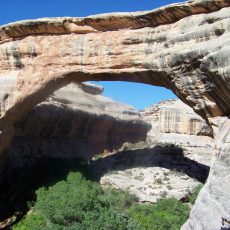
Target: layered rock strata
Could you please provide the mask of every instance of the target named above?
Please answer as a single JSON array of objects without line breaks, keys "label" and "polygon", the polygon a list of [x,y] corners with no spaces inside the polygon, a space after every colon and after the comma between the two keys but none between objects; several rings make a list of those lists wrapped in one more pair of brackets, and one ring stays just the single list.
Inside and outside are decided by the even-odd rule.
[{"label": "layered rock strata", "polygon": [[29,156],[35,159],[42,157],[51,157],[70,158],[79,157],[89,159],[95,154],[112,151],[120,148],[125,140],[133,143],[146,139],[147,133],[151,126],[141,120],[139,113],[135,109],[130,106],[116,102],[99,94],[103,91],[99,87],[86,84],[80,87],[75,84],[71,84],[55,92],[46,101],[39,104],[30,112],[15,124],[15,134],[12,142],[7,151],[8,155],[11,159],[11,165],[19,166],[23,166],[23,162]]},{"label": "layered rock strata", "polygon": [[179,100],[169,100],[161,102],[146,109],[141,113],[143,120],[151,124],[152,128],[148,133],[148,140],[151,142],[174,144],[182,147],[185,155],[191,159],[203,164],[207,166],[211,166],[211,161],[212,155],[216,152],[215,147],[215,142],[212,137],[213,133],[212,129],[208,125],[204,119],[198,115],[188,106]]},{"label": "layered rock strata", "polygon": [[[11,92],[2,97],[1,107],[1,117],[6,123],[15,121],[23,113],[41,101],[52,92],[71,81],[100,80],[116,80],[133,81],[162,86],[172,89],[179,97],[203,116],[209,116],[228,115],[230,109],[228,101],[229,97],[228,93],[229,89],[227,83],[222,91],[220,89],[229,73],[228,63],[229,35],[229,1],[195,1],[174,5],[149,12],[112,14],[90,17],[82,19],[72,18],[42,19],[31,21],[24,21],[0,27],[1,39],[1,47],[0,52],[1,62],[0,66],[2,79],[7,76],[7,84]],[[82,35],[82,27],[87,29]],[[27,76],[31,76],[29,81]]]},{"label": "layered rock strata", "polygon": [[170,100],[168,101],[164,101],[152,106],[144,110],[141,114],[144,120],[152,124],[152,128],[148,135],[151,139],[159,138],[162,134],[167,133],[185,134],[189,135],[204,136],[212,136],[212,131],[204,119],[203,119],[193,111],[190,107],[179,100]]},{"label": "layered rock strata", "polygon": [[[83,18],[72,18],[42,19],[15,23],[0,27],[0,79],[6,93],[1,94],[0,143],[1,151],[9,145],[14,133],[14,125],[19,119],[56,90],[72,82],[81,82],[89,80],[119,80],[137,82],[162,86],[170,89],[183,101],[190,106],[210,124],[216,126],[209,118],[220,116],[229,116],[230,110],[230,87],[229,80],[230,70],[229,66],[230,36],[230,4],[229,0],[195,0],[184,3],[176,4],[147,12],[109,14]],[[189,222],[186,227],[190,229],[194,226],[200,226],[195,229],[219,229],[222,223],[220,217],[230,220],[229,199],[229,191],[225,183],[220,183],[219,178],[223,181],[228,181],[228,175],[221,172],[219,164],[223,166],[225,172],[229,171],[229,141],[229,129],[224,134],[224,142],[220,145],[220,149],[213,164],[208,182],[203,191],[206,203],[215,205],[215,216],[207,206],[203,206],[202,213],[198,206],[202,199],[198,199]]]}]

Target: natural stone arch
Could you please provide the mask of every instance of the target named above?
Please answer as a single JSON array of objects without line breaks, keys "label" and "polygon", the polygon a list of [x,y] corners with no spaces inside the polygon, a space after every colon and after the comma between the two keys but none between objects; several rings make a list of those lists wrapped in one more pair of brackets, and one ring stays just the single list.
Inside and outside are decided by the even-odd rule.
[{"label": "natural stone arch", "polygon": [[[212,124],[217,125],[209,118],[220,116],[228,116],[230,112],[230,85],[228,80],[230,73],[229,63],[230,39],[230,4],[228,0],[217,1],[211,0],[197,0],[186,3],[174,5],[148,12],[125,14],[113,14],[90,17],[82,19],[69,18],[47,19],[20,22],[0,27],[0,79],[8,81],[8,90],[2,98],[1,105],[0,130],[0,149],[6,147],[13,135],[13,124],[24,113],[40,102],[53,91],[71,82],[82,82],[90,80],[119,80],[137,82],[162,86],[170,89],[181,99]],[[185,228],[191,229],[195,222],[198,230],[202,226],[211,226],[210,229],[220,229],[219,218],[229,218],[229,190],[226,184],[220,184],[221,177],[226,182],[230,171],[229,162],[229,119],[225,118],[218,137],[220,149],[219,155],[214,165],[207,185],[199,199],[191,217],[191,225],[187,224]],[[218,203],[215,215],[208,210]],[[221,187],[221,199],[213,195],[218,193]],[[205,202],[209,202],[207,209],[202,206]],[[215,172],[220,172],[220,164],[222,168],[222,175]]]},{"label": "natural stone arch", "polygon": [[[230,111],[228,90],[230,85],[226,84],[220,91],[219,87],[229,73],[228,63],[229,41],[229,11],[227,1],[214,2],[210,1],[193,1],[195,2],[171,6],[150,12],[130,14],[114,14],[81,19],[68,18],[52,19],[45,19],[21,22],[1,27],[0,33],[1,37],[1,64],[2,74],[18,69],[13,91],[14,95],[9,97],[8,100],[12,99],[9,109],[18,110],[13,108],[19,101],[21,111],[23,98],[29,100],[30,95],[37,93],[45,87],[57,87],[55,82],[59,79],[65,79],[69,81],[81,82],[87,80],[120,80],[138,82],[162,86],[170,89],[182,100],[194,108],[196,112],[205,117],[228,115]],[[5,117],[4,109],[0,117]]]}]

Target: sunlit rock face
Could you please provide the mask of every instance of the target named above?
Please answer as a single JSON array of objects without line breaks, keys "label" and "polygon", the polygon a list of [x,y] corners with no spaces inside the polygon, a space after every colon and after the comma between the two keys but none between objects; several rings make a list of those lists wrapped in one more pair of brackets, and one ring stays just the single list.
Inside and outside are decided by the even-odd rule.
[{"label": "sunlit rock face", "polygon": [[139,112],[130,106],[116,102],[111,99],[104,97],[99,94],[103,91],[98,86],[85,84],[81,88],[74,83],[55,92],[46,101],[41,103],[15,124],[15,134],[12,142],[7,151],[13,165],[19,167],[30,156],[34,158],[47,157],[73,158],[78,157],[89,159],[96,154],[115,150],[121,147],[124,141],[132,143],[145,140],[148,132],[151,126],[141,120]]},{"label": "sunlit rock face", "polygon": [[190,107],[179,100],[168,100],[152,106],[146,109],[141,113],[144,120],[150,122],[152,126],[152,128],[148,135],[153,138],[159,138],[160,135],[164,133],[170,133],[183,134],[201,136],[212,136],[212,132],[211,128],[207,125],[206,121],[196,114]]},{"label": "sunlit rock face", "polygon": [[211,159],[213,154],[216,153],[215,142],[212,137],[213,133],[212,129],[208,126],[205,120],[199,116],[188,106],[181,101],[177,99],[178,100],[171,100],[163,101],[157,104],[153,105],[141,112],[142,119],[151,124],[151,128],[148,134],[148,141],[155,143],[161,143],[177,145],[182,147],[184,156],[199,163],[209,166],[211,165]]},{"label": "sunlit rock face", "polygon": [[134,144],[125,143],[122,148],[118,153],[104,157],[99,161],[95,161],[93,166],[95,174],[100,174],[100,183],[104,186],[110,186],[127,191],[136,196],[142,202],[150,202],[155,203],[159,198],[166,197],[173,197],[179,200],[186,200],[189,195],[195,187],[206,181],[208,175],[212,157],[216,152],[214,139],[212,137],[212,131],[205,121],[199,116],[188,106],[179,100],[168,100],[149,107],[141,112],[141,116],[144,121],[150,123],[152,127],[148,133],[147,141]]},{"label": "sunlit rock face", "polygon": [[[1,105],[0,126],[0,147],[1,151],[8,146],[14,134],[14,124],[25,114],[56,90],[72,82],[81,82],[89,80],[115,80],[130,81],[162,86],[171,89],[178,97],[192,108],[212,125],[218,128],[209,118],[220,116],[229,116],[230,110],[230,86],[229,81],[230,69],[229,65],[230,55],[230,0],[197,0],[168,6],[152,11],[146,12],[109,14],[83,18],[72,18],[42,19],[15,23],[0,27],[0,81],[5,91],[0,94]],[[222,173],[222,166],[225,172],[229,171],[228,129],[224,135],[225,141],[219,145],[220,149],[213,164],[208,182],[202,193],[206,200],[205,204],[213,204],[215,216],[206,205],[199,208],[203,196],[199,197],[186,228],[191,229],[195,226],[200,226],[195,229],[221,229],[221,216],[230,220],[229,189],[224,182],[229,181],[228,174]]]}]

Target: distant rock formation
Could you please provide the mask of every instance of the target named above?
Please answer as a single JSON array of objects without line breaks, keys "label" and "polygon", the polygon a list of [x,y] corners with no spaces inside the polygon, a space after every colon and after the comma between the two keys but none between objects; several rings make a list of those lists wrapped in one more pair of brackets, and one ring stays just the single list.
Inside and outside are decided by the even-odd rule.
[{"label": "distant rock formation", "polygon": [[150,122],[152,126],[152,130],[147,134],[153,138],[159,138],[160,135],[164,133],[172,133],[192,135],[201,136],[212,136],[212,131],[210,127],[205,120],[195,113],[190,107],[179,100],[170,100],[168,101],[164,101],[158,104],[152,106],[144,110],[141,114],[144,120]]},{"label": "distant rock formation", "polygon": [[183,147],[184,155],[190,159],[194,160],[205,165],[210,166],[212,157],[215,152],[215,142],[211,135],[213,135],[212,130],[208,125],[205,120],[198,115],[188,106],[181,101],[177,99],[173,100],[163,101],[155,105],[151,106],[140,113],[143,119],[143,120],[151,124],[152,128],[148,133],[148,140],[152,142],[161,143],[174,144]]},{"label": "distant rock formation", "polygon": [[132,142],[132,143],[145,140],[148,132],[151,126],[142,121],[138,111],[130,106],[113,101],[113,100],[100,95],[103,89],[98,86],[86,84],[80,86],[75,84],[71,84],[57,91],[43,102],[38,105],[30,112],[15,124],[15,134],[12,143],[7,150],[8,154],[12,159],[12,164],[18,165],[23,164],[24,158],[30,156],[35,158],[44,157],[65,157],[63,158],[80,157],[90,159],[93,155],[107,151],[112,151],[120,148],[125,141]]}]

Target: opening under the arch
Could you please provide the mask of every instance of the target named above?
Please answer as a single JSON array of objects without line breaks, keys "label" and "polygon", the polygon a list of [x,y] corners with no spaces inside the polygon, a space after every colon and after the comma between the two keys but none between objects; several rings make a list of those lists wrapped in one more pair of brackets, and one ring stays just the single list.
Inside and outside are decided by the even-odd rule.
[{"label": "opening under the arch", "polygon": [[134,106],[137,110],[142,110],[150,106],[151,105],[156,104],[162,101],[172,99],[177,99],[177,97],[172,91],[167,89],[163,87],[155,86],[139,83],[126,82],[116,81],[111,82],[105,81],[98,81],[94,83],[96,83],[104,87],[103,95],[107,97],[111,98],[122,103],[128,104]]}]

